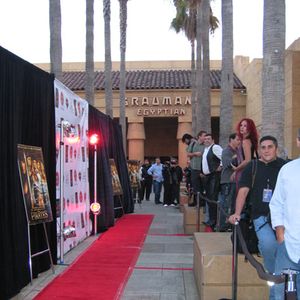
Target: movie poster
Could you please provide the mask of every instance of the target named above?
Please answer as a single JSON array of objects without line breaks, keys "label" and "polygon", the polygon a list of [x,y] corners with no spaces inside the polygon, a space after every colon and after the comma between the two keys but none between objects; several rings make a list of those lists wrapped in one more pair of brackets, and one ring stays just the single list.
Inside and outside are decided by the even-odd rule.
[{"label": "movie poster", "polygon": [[112,181],[113,193],[114,196],[121,195],[123,194],[122,187],[119,178],[117,169],[115,163],[114,159],[109,159],[111,170]]},{"label": "movie poster", "polygon": [[18,144],[18,161],[19,173],[23,196],[24,203],[26,210],[26,214],[28,222],[31,225],[47,222],[51,222],[53,219],[51,207],[45,170],[42,149],[39,147],[30,146]]},{"label": "movie poster", "polygon": [[130,183],[131,188],[138,188],[139,186],[139,174],[140,162],[137,160],[128,160],[127,163],[128,171],[129,175]]}]

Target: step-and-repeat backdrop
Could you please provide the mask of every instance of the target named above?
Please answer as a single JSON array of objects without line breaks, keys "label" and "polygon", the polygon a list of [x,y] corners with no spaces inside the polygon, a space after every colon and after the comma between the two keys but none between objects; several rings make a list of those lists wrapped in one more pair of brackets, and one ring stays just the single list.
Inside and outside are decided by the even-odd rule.
[{"label": "step-and-repeat backdrop", "polygon": [[[56,130],[56,187],[57,209],[58,250],[58,257],[60,257],[60,220],[61,176],[63,175],[63,225],[64,253],[66,253],[80,242],[90,235],[92,227],[89,217],[89,189],[88,166],[88,103],[79,97],[57,80],[55,80],[54,89],[55,87],[55,108]],[[60,175],[61,165],[61,153],[63,153],[63,174]]]}]

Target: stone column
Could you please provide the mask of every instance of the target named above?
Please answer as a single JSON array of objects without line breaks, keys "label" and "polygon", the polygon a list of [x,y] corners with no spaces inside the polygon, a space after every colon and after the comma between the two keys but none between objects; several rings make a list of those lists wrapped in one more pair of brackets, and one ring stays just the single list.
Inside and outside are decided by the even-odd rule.
[{"label": "stone column", "polygon": [[185,150],[187,146],[183,143],[182,142],[182,136],[186,133],[192,134],[192,123],[190,122],[179,122],[178,125],[177,133],[178,147],[178,162],[181,167],[184,168],[186,167],[187,157],[186,152]]},{"label": "stone column", "polygon": [[145,135],[144,124],[142,123],[129,123],[128,126],[127,141],[128,139],[128,156],[129,160],[138,160],[143,161],[144,159],[144,145]]}]

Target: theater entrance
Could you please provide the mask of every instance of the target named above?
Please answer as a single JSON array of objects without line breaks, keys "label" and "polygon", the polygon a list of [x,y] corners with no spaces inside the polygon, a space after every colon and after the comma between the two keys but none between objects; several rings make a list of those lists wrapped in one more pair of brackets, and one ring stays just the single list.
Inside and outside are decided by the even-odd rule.
[{"label": "theater entrance", "polygon": [[152,159],[156,157],[161,157],[162,161],[168,160],[172,157],[178,157],[178,141],[176,135],[177,135],[178,121],[178,117],[162,117],[160,118],[144,118],[145,138],[144,149],[145,157]]}]

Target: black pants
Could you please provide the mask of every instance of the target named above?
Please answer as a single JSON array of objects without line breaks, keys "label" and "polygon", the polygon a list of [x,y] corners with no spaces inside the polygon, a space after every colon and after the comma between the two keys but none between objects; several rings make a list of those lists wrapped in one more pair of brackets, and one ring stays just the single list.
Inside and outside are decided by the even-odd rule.
[{"label": "black pants", "polygon": [[172,193],[172,204],[179,204],[180,202],[180,184],[175,184],[175,183],[171,185]]},{"label": "black pants", "polygon": [[209,200],[214,201],[213,203],[209,202],[208,201],[209,213],[209,222],[212,226],[216,224],[217,216],[217,206],[218,196],[220,189],[220,172],[215,172],[208,175],[207,175],[203,178],[204,180],[203,185],[204,183],[204,188],[206,192],[206,196]]},{"label": "black pants", "polygon": [[168,184],[164,182],[163,187],[164,185],[163,205],[164,204],[168,204],[166,205],[175,204],[172,201],[172,188],[171,184],[168,183]]},{"label": "black pants", "polygon": [[141,201],[144,199],[145,193],[146,195],[146,200],[149,200],[151,192],[152,186],[152,179],[148,180],[145,180],[141,181],[141,184],[139,193],[139,197]]},{"label": "black pants", "polygon": [[203,193],[203,185],[201,177],[200,178],[201,171],[199,170],[192,169],[191,172],[191,179],[192,187],[194,195],[194,204],[198,203],[197,202],[197,192]]}]

